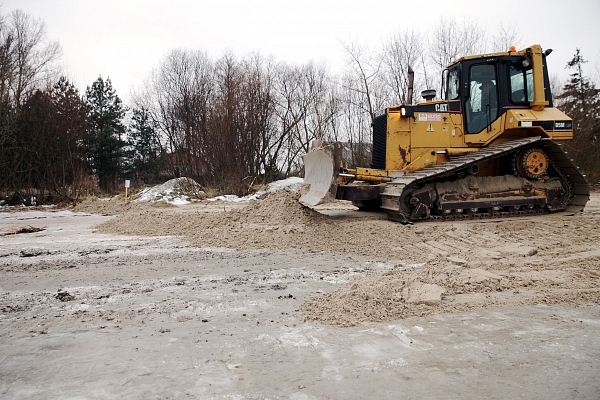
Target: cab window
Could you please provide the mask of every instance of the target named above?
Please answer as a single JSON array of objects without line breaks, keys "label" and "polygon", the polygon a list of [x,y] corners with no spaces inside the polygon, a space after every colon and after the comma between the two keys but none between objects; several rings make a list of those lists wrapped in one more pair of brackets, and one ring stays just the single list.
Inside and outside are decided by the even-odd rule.
[{"label": "cab window", "polygon": [[469,80],[468,84],[469,92],[469,97],[466,103],[466,111],[467,133],[479,133],[497,119],[499,114],[497,80],[495,66],[488,64],[472,65],[469,72]]},{"label": "cab window", "polygon": [[533,77],[531,69],[525,70],[519,69],[514,65],[509,65],[510,87],[510,101],[513,103],[528,103],[533,101]]},{"label": "cab window", "polygon": [[448,71],[447,85],[446,98],[448,100],[454,100],[458,99],[459,95],[459,87],[460,83],[459,78],[459,70],[460,69],[456,68]]}]

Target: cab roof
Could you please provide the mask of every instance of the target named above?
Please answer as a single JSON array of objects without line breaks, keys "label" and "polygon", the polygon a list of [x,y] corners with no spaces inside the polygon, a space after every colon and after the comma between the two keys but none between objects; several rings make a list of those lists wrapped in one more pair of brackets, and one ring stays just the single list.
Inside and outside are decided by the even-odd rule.
[{"label": "cab roof", "polygon": [[449,67],[466,60],[483,59],[495,57],[510,56],[525,56],[530,49],[535,46],[540,46],[536,44],[523,49],[518,51],[511,51],[488,53],[474,55],[464,56],[457,59],[451,62],[448,66]]}]

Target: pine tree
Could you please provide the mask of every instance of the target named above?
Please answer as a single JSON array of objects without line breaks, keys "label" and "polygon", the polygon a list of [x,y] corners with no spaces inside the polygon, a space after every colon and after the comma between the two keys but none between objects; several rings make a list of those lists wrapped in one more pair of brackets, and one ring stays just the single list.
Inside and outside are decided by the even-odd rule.
[{"label": "pine tree", "polygon": [[51,93],[53,105],[53,118],[56,163],[53,178],[54,190],[70,200],[75,202],[79,197],[84,187],[89,171],[86,161],[84,144],[87,140],[89,131],[86,113],[86,107],[78,91],[73,84],[62,76],[53,87]]},{"label": "pine tree", "polygon": [[100,76],[86,91],[85,101],[91,130],[88,143],[88,151],[91,165],[98,179],[100,188],[106,191],[114,190],[117,186],[117,179],[122,172],[125,141],[122,139],[126,130],[123,121],[126,110],[116,93],[109,78],[104,81]]},{"label": "pine tree", "polygon": [[567,68],[576,70],[571,75],[570,81],[564,85],[562,93],[557,97],[559,108],[573,119],[574,138],[564,146],[575,162],[587,176],[590,183],[598,183],[600,179],[600,135],[600,91],[583,73],[583,64],[587,62],[583,58],[578,48],[573,59],[567,63]]},{"label": "pine tree", "polygon": [[81,192],[87,173],[83,144],[89,131],[83,102],[74,86],[63,77],[52,88],[44,91],[37,90],[26,100],[19,114],[17,141],[13,149],[12,179],[15,186],[22,191],[20,195],[26,204],[33,195],[42,201],[76,201]]},{"label": "pine tree", "polygon": [[127,161],[129,174],[142,179],[148,183],[156,182],[162,165],[162,148],[157,130],[157,124],[153,119],[147,109],[142,108],[138,109],[133,109],[132,123],[128,130],[128,144]]},{"label": "pine tree", "polygon": [[43,91],[37,90],[23,103],[18,119],[18,134],[13,159],[13,168],[17,173],[13,174],[13,180],[16,188],[15,192],[23,199],[23,204],[30,205],[34,204],[32,197],[44,198],[47,194],[47,184],[52,155],[53,143],[53,129],[51,119],[47,117],[52,114],[52,103],[49,94]]}]

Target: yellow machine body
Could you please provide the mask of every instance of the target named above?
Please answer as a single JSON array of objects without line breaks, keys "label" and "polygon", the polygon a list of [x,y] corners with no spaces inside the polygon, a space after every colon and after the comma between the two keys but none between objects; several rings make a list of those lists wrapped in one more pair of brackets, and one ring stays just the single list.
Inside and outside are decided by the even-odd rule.
[{"label": "yellow machine body", "polygon": [[[545,121],[554,124],[558,121],[562,123],[572,120],[559,110],[555,108],[545,108],[539,111],[531,109],[510,109],[503,114],[486,129],[478,134],[465,135],[462,114],[451,114],[447,112],[426,112],[416,113],[415,118],[401,118],[400,110],[393,108],[388,109],[386,138],[387,142],[386,151],[386,175],[392,175],[397,171],[409,172],[416,171],[428,166],[447,162],[450,158],[477,151],[484,147],[521,137],[538,136],[548,137],[557,142],[573,139],[572,123],[568,129],[555,131],[546,131],[540,126],[533,126],[534,121]],[[368,174],[382,175],[378,171],[370,169]],[[432,104],[444,104],[437,102],[432,102]]]},{"label": "yellow machine body", "polygon": [[370,166],[338,170],[342,145],[318,147],[304,157],[305,165],[311,176],[307,182],[313,190],[299,199],[303,204],[312,205],[331,198],[351,200],[362,209],[383,208],[392,219],[404,222],[435,218],[447,219],[452,215],[486,216],[501,213],[527,213],[568,209],[581,211],[589,198],[589,184],[561,148],[560,143],[573,138],[573,124],[569,117],[553,106],[546,63],[550,50],[543,51],[538,44],[521,50],[469,56],[453,61],[444,72],[442,100],[434,100],[436,91],[423,91],[425,101],[415,104],[405,104],[386,108],[373,119],[373,133],[372,162]]}]

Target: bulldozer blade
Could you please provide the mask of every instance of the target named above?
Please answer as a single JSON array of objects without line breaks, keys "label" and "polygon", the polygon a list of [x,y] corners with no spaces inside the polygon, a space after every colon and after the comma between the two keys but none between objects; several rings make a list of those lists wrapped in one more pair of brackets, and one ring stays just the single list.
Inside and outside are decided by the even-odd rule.
[{"label": "bulldozer blade", "polygon": [[304,183],[310,185],[307,192],[300,197],[299,202],[306,206],[314,206],[334,200],[336,198],[337,184],[341,159],[341,143],[337,142],[326,146],[313,148],[308,153],[303,156],[303,160],[305,168],[305,174]]}]

